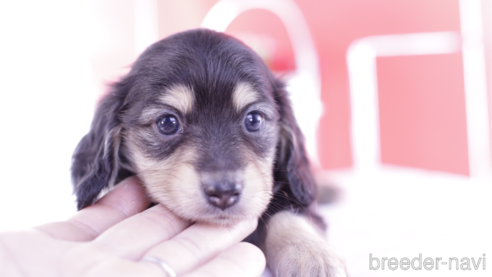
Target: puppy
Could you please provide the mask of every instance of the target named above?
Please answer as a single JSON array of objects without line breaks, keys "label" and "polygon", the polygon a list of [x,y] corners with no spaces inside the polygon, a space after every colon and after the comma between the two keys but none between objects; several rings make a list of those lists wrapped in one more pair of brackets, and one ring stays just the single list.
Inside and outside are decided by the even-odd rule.
[{"label": "puppy", "polygon": [[331,252],[322,235],[325,223],[311,209],[316,193],[316,189],[304,148],[304,139],[296,122],[283,83],[275,78],[262,61],[251,49],[232,37],[209,30],[199,29],[176,34],[151,45],[136,61],[128,74],[112,87],[111,92],[103,98],[97,110],[89,133],[81,141],[73,154],[72,177],[79,210],[93,204],[102,191],[131,175],[136,175],[142,180],[149,195],[154,202],[162,204],[181,217],[193,221],[224,225],[251,218],[259,218],[258,229],[246,239],[260,247],[265,253],[268,265],[275,276],[345,276],[344,266]]}]

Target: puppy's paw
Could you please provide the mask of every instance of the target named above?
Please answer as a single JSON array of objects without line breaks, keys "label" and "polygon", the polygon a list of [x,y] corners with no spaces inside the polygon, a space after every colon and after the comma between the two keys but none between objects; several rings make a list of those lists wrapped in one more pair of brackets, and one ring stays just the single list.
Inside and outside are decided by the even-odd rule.
[{"label": "puppy's paw", "polygon": [[292,212],[281,212],[274,215],[268,224],[267,236],[265,246],[268,266],[275,277],[346,277],[347,275],[344,263],[331,248],[327,241],[323,237],[304,216],[291,213]]},{"label": "puppy's paw", "polygon": [[340,258],[330,249],[328,244],[321,239],[311,239],[307,241],[301,241],[284,246],[275,254],[276,256],[272,259],[271,270],[275,277],[346,277],[347,275],[344,264]]}]

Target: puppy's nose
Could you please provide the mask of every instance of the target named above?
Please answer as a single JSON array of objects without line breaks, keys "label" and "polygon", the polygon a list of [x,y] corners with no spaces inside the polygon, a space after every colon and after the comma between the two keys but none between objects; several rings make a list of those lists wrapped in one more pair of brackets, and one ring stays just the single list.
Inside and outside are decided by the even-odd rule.
[{"label": "puppy's nose", "polygon": [[204,184],[203,188],[209,203],[223,210],[232,206],[238,202],[243,186],[241,183],[233,182],[215,182],[217,183]]}]

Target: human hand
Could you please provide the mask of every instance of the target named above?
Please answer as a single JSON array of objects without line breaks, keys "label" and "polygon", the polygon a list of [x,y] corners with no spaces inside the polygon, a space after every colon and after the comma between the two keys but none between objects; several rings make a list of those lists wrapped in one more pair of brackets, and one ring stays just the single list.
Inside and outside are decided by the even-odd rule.
[{"label": "human hand", "polygon": [[258,248],[248,243],[239,242],[256,228],[257,221],[241,222],[231,227],[221,227],[198,223],[192,224],[178,217],[160,204],[146,210],[150,203],[137,179],[133,177],[125,180],[95,204],[80,211],[68,221],[46,224],[27,231],[0,233],[0,276],[18,277],[42,276],[57,277],[135,276],[162,277],[168,275],[157,263],[140,260],[144,257],[155,257],[167,263],[180,277],[217,276],[260,276],[265,266],[265,258]]}]

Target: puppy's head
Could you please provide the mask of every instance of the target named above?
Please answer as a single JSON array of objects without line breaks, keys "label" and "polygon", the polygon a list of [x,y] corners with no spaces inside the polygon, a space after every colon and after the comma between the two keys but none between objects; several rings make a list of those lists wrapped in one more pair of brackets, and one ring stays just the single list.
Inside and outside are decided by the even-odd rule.
[{"label": "puppy's head", "polygon": [[72,175],[79,209],[93,203],[102,190],[129,175],[137,175],[143,182],[151,198],[155,201],[164,205],[182,217],[190,220],[226,224],[242,219],[258,217],[264,212],[275,192],[282,191],[297,205],[307,206],[313,199],[314,186],[303,147],[303,138],[293,116],[291,108],[282,84],[276,80],[258,56],[250,49],[235,39],[226,35],[207,30],[195,30],[177,34],[152,45],[140,56],[127,76],[113,86],[112,92],[105,97],[96,112],[90,132],[80,142],[73,156]]}]

